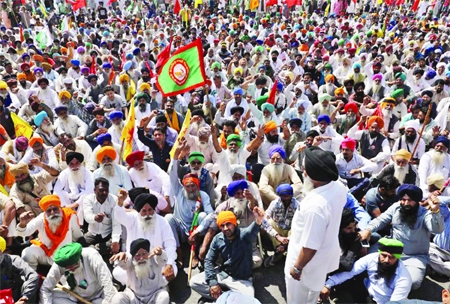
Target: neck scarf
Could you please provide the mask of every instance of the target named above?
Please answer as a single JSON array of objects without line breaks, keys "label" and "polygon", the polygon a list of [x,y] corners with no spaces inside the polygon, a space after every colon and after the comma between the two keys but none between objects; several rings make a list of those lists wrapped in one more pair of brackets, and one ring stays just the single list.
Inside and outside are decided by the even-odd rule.
[{"label": "neck scarf", "polygon": [[180,128],[178,119],[178,115],[177,115],[175,110],[174,110],[170,118],[169,115],[166,111],[165,114],[165,116],[170,127],[174,129],[178,132],[180,131]]}]

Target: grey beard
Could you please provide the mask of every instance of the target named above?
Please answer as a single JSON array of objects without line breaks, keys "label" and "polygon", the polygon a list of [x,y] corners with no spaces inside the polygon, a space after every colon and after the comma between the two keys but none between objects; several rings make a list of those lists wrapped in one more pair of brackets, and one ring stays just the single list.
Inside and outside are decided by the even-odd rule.
[{"label": "grey beard", "polygon": [[432,157],[432,163],[437,164],[435,165],[441,166],[444,162],[446,157],[446,153],[439,152],[435,150]]},{"label": "grey beard", "polygon": [[151,216],[140,216],[139,220],[145,231],[152,230],[155,224],[155,215]]},{"label": "grey beard", "polygon": [[[151,268],[150,261],[151,260],[146,260],[144,264],[140,264],[137,261],[133,260],[133,264],[136,275],[138,279],[143,279],[148,278],[152,279],[156,276],[155,275]],[[141,263],[143,262],[142,260]]]},{"label": "grey beard", "polygon": [[104,172],[106,176],[113,177],[115,173],[115,169],[113,164],[111,162],[110,164],[102,165],[103,169]]},{"label": "grey beard", "polygon": [[302,193],[306,195],[307,194],[313,190],[314,190],[314,186],[310,177],[308,176],[304,176],[304,180],[303,184]]},{"label": "grey beard", "polygon": [[183,188],[183,193],[185,197],[189,200],[197,200],[198,196],[198,193],[197,192],[191,193],[186,193],[188,192],[184,189]]},{"label": "grey beard", "polygon": [[54,234],[60,225],[62,221],[62,216],[60,215],[56,215],[55,213],[55,215],[47,217],[47,220],[49,224],[50,229]]},{"label": "grey beard", "polygon": [[402,167],[396,164],[394,164],[394,177],[398,179],[398,180],[401,184],[403,183],[407,173],[408,173],[407,168],[408,167]]},{"label": "grey beard", "polygon": [[41,124],[41,129],[45,132],[50,133],[54,131],[54,127],[50,122],[50,124],[43,126]]},{"label": "grey beard", "polygon": [[237,219],[241,219],[244,218],[247,210],[246,210],[248,202],[245,198],[243,199],[237,199],[233,197],[232,196],[229,200],[230,204],[230,208],[236,216]]},{"label": "grey beard", "polygon": [[22,184],[17,184],[17,187],[22,191],[26,193],[30,193],[34,188],[34,183],[31,181],[27,181],[29,182],[26,182]]}]

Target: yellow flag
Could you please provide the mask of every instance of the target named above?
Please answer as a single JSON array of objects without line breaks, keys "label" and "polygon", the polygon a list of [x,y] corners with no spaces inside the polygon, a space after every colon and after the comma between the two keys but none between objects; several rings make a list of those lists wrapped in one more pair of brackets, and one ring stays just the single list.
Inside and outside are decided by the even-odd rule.
[{"label": "yellow flag", "polygon": [[5,188],[4,189],[3,185],[0,184],[0,192],[8,196],[9,195]]},{"label": "yellow flag", "polygon": [[377,3],[379,5],[381,5],[383,2],[383,0],[378,0]]},{"label": "yellow flag", "polygon": [[183,138],[185,135],[191,119],[191,113],[190,109],[188,109],[183,124],[175,142],[170,152],[169,152],[171,159],[173,158],[176,148],[177,150],[178,144],[178,140],[179,138]]},{"label": "yellow flag", "polygon": [[325,17],[329,17],[328,16],[330,9],[331,6],[329,2],[328,5],[326,7],[324,14]]},{"label": "yellow flag", "polygon": [[32,128],[28,123],[18,116],[15,113],[11,112],[11,117],[15,127],[15,133],[16,137],[23,136],[24,136],[29,139],[30,139],[33,133],[33,129]]},{"label": "yellow flag", "polygon": [[258,8],[259,6],[259,0],[250,0],[250,10],[252,11]]},{"label": "yellow flag", "polygon": [[40,9],[45,18],[47,17],[47,13],[46,8],[43,2],[41,0],[39,4],[40,8]]},{"label": "yellow flag", "polygon": [[195,0],[194,4],[195,3],[194,9],[195,8],[199,7],[198,6],[198,5],[203,4],[203,0]]},{"label": "yellow flag", "polygon": [[125,160],[128,155],[132,153],[132,146],[134,134],[135,122],[135,107],[134,102],[131,102],[130,109],[124,127],[122,131],[121,140],[123,143],[123,160]]}]

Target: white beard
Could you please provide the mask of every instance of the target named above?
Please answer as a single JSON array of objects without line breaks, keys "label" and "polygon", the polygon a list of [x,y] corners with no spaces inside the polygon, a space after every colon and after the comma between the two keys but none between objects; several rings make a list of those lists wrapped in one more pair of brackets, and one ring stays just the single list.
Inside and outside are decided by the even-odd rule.
[{"label": "white beard", "polygon": [[154,274],[150,266],[150,261],[146,259],[145,263],[143,263],[144,261],[140,261],[141,265],[140,263],[134,260],[132,261],[136,275],[138,279],[142,279],[151,277],[152,275],[154,278]]},{"label": "white beard", "polygon": [[376,84],[374,84],[372,88],[372,90],[374,94],[378,92],[379,91],[381,86]]},{"label": "white beard", "polygon": [[51,230],[54,234],[60,225],[62,221],[62,216],[60,215],[54,215],[50,217],[45,216],[48,222],[50,230]]},{"label": "white beard", "polygon": [[199,170],[195,170],[191,167],[190,166],[191,172],[192,174],[196,174],[200,179],[201,171],[201,167]]},{"label": "white beard", "polygon": [[435,150],[434,150],[432,158],[432,164],[434,164],[438,166],[442,166],[444,162],[446,157],[446,153],[442,153]]},{"label": "white beard", "polygon": [[69,184],[80,185],[84,185],[84,181],[85,183],[83,172],[84,174],[84,167],[82,166],[76,171],[74,171],[69,169],[69,173],[68,177],[69,181]]},{"label": "white beard", "polygon": [[277,165],[271,164],[267,165],[267,170],[270,176],[269,183],[274,185],[280,183],[283,177],[284,165],[284,163],[283,163],[279,165]]},{"label": "white beard", "polygon": [[241,219],[245,217],[246,214],[248,201],[244,198],[245,199],[237,199],[233,197],[232,196],[229,200],[230,204],[230,208],[232,208],[234,213],[235,214],[237,219]]},{"label": "white beard", "polygon": [[319,104],[319,114],[327,114],[328,112],[329,106],[325,107],[321,104]]},{"label": "white beard", "polygon": [[137,174],[137,175],[140,179],[147,180],[148,178],[147,165],[144,163],[142,170],[135,170],[135,174]]},{"label": "white beard", "polygon": [[306,195],[307,194],[313,190],[314,190],[314,186],[310,177],[305,175],[302,189],[302,193]]},{"label": "white beard", "polygon": [[117,125],[113,125],[113,128],[114,132],[119,133],[117,134],[121,134],[123,129],[122,123],[121,123]]},{"label": "white beard", "polygon": [[208,149],[209,145],[209,143],[207,142],[203,144],[199,142],[198,145],[198,146],[201,150],[205,150]]},{"label": "white beard", "polygon": [[226,150],[227,152],[227,154],[230,164],[237,164],[238,162],[238,153],[231,152],[230,150]]},{"label": "white beard", "polygon": [[103,164],[101,165],[104,173],[105,173],[106,176],[110,177],[114,177],[115,173],[115,171],[114,164],[110,163],[111,164],[105,164],[107,165]]},{"label": "white beard", "polygon": [[394,177],[397,178],[401,185],[402,184],[403,184],[405,178],[407,173],[408,173],[407,167],[402,167],[396,164],[394,164]]},{"label": "white beard", "polygon": [[51,124],[45,125],[46,126],[41,125],[41,128],[44,132],[51,133],[54,131],[54,127],[53,124],[49,123]]},{"label": "white beard", "polygon": [[392,110],[382,109],[382,113],[384,118],[391,118],[393,113],[393,111]]},{"label": "white beard", "polygon": [[155,215],[151,216],[147,215],[146,217],[140,216],[139,220],[143,228],[144,232],[147,231],[152,231],[154,227],[156,222]]}]

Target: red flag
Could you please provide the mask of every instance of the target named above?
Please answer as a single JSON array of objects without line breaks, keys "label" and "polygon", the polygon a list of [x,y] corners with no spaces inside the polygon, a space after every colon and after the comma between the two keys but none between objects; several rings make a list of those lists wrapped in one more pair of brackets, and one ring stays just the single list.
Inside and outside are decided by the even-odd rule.
[{"label": "red flag", "polygon": [[174,11],[173,11],[175,15],[178,15],[181,9],[180,5],[179,0],[175,0],[174,9]]},{"label": "red flag", "polygon": [[415,13],[417,11],[420,1],[421,0],[415,0],[415,1],[412,7],[412,9]]},{"label": "red flag", "polygon": [[92,57],[92,62],[90,68],[90,74],[96,75],[96,67],[95,69],[96,61],[96,57],[94,54]]},{"label": "red flag", "polygon": [[267,103],[269,103],[273,105],[275,104],[275,99],[277,88],[278,80],[276,80],[273,84],[273,85],[268,98],[267,101]]},{"label": "red flag", "polygon": [[267,0],[266,3],[266,7],[273,6],[273,5],[277,5],[278,1],[276,0]]},{"label": "red flag", "polygon": [[23,28],[21,24],[19,28],[20,37],[20,41],[23,42],[25,41],[23,32]]},{"label": "red flag", "polygon": [[287,3],[288,8],[290,8],[296,5],[302,5],[302,0],[286,0],[286,5]]},{"label": "red flag", "polygon": [[159,69],[164,62],[168,59],[170,58],[172,41],[173,41],[173,37],[171,37],[170,40],[169,45],[168,45],[158,54],[157,59],[156,66],[155,68],[157,73],[159,73]]},{"label": "red flag", "polygon": [[70,4],[72,6],[72,10],[75,11],[84,7],[86,7],[86,1],[84,0],[66,0],[66,2]]}]

